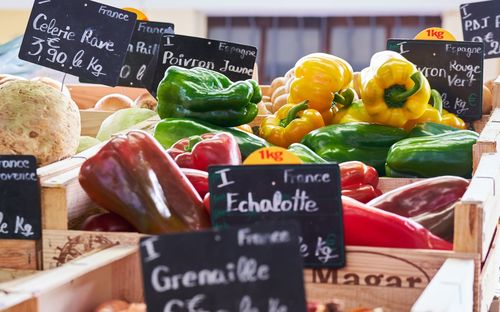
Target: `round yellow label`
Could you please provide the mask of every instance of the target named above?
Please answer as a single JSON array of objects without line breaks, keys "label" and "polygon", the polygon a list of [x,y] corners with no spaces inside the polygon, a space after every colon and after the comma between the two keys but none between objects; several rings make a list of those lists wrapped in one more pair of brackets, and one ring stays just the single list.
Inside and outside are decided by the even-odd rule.
[{"label": "round yellow label", "polygon": [[452,41],[456,41],[456,39],[452,33],[442,28],[436,27],[433,27],[425,29],[416,35],[415,39],[418,40],[439,40]]},{"label": "round yellow label", "polygon": [[280,147],[273,146],[259,149],[254,152],[247,157],[243,163],[245,165],[265,165],[288,164],[303,164],[302,160],[299,157],[285,149]]}]

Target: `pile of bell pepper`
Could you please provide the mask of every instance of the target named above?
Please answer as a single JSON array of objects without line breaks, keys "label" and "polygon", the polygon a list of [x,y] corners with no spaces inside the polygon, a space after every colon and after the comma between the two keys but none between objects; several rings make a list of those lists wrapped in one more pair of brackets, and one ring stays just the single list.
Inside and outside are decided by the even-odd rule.
[{"label": "pile of bell pepper", "polygon": [[[351,245],[408,248],[452,249],[453,231],[453,206],[463,194],[468,184],[464,178],[470,177],[472,168],[472,146],[479,135],[465,129],[465,124],[458,117],[443,110],[439,93],[431,88],[426,78],[408,61],[396,53],[385,51],[373,56],[370,67],[356,74],[347,62],[332,55],[317,53],[302,57],[292,71],[287,88],[288,104],[281,106],[275,113],[264,118],[258,129],[249,130],[248,125],[257,115],[257,105],[262,99],[261,89],[254,80],[233,82],[220,73],[201,68],[185,69],[174,66],[168,68],[158,88],[158,110],[161,120],[155,127],[152,135],[137,130],[112,138],[99,152],[84,163],[80,173],[80,183],[91,199],[109,212],[86,222],[86,229],[96,228],[120,231],[133,229],[146,234],[202,230],[210,227],[210,214],[207,169],[213,165],[241,165],[243,160],[258,149],[275,145],[285,147],[306,163],[338,162],[340,168],[346,244]],[[399,177],[429,177],[449,175],[406,186],[383,195],[378,188],[379,175]]]}]

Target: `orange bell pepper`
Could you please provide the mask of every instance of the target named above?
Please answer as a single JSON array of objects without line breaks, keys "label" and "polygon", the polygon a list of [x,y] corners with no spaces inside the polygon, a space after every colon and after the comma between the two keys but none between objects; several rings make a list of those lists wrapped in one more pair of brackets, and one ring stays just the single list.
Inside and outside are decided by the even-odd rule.
[{"label": "orange bell pepper", "polygon": [[290,104],[285,105],[277,111],[275,115],[267,116],[262,122],[260,128],[260,136],[269,142],[275,145],[286,148],[293,143],[297,143],[301,141],[303,137],[311,131],[325,126],[325,124],[321,113],[314,109],[310,109],[306,101],[296,105]]}]

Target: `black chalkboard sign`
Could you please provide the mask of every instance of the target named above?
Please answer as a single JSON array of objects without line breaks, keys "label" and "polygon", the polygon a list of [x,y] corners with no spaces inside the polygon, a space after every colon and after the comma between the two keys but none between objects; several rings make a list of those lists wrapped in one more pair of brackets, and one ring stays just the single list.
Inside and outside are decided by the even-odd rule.
[{"label": "black chalkboard sign", "polygon": [[496,58],[500,57],[500,1],[496,0],[491,1],[487,1],[464,4],[460,5],[460,10],[462,22],[462,26],[464,41],[484,42],[485,46],[485,58]]},{"label": "black chalkboard sign", "polygon": [[41,209],[40,188],[36,171],[36,158],[32,156],[8,155],[0,155],[0,239],[19,239],[38,240],[41,236]]},{"label": "black chalkboard sign", "polygon": [[155,236],[141,239],[141,254],[145,297],[148,311],[193,311],[306,311],[302,261],[298,252],[298,227],[291,224],[279,224],[271,223],[242,228],[234,228],[217,231],[201,232]]},{"label": "black chalkboard sign", "polygon": [[476,42],[446,41],[430,40],[412,40],[390,39],[387,44],[388,49],[398,52],[414,64],[427,78],[432,88],[440,92],[443,99],[443,108],[459,116],[466,121],[471,121],[480,119],[482,115],[483,66],[484,60],[484,43]]},{"label": "black chalkboard sign", "polygon": [[174,34],[174,24],[157,22],[143,21],[137,21],[135,29],[128,47],[127,53],[124,64],[120,72],[120,77],[118,85],[123,86],[141,88],[147,88],[151,86],[153,82],[161,38],[163,34]]},{"label": "black chalkboard sign", "polygon": [[337,164],[311,165],[266,165],[244,166],[219,166],[209,167],[210,206],[213,226],[217,228],[224,228],[228,226],[252,224],[264,220],[295,220],[300,222],[302,233],[300,240],[300,251],[306,267],[322,267],[339,268],[345,266],[345,251],[343,231],[343,215],[341,199],[339,168]]},{"label": "black chalkboard sign", "polygon": [[18,57],[23,60],[77,76],[83,79],[112,86],[116,85],[136,21],[136,14],[88,0],[35,0]]},{"label": "black chalkboard sign", "polygon": [[233,81],[244,80],[252,78],[257,52],[255,47],[228,42],[187,36],[169,34],[162,37],[156,72],[153,84],[149,92],[154,94],[168,67],[173,66],[178,66],[187,68],[202,67],[216,71],[225,75]]}]

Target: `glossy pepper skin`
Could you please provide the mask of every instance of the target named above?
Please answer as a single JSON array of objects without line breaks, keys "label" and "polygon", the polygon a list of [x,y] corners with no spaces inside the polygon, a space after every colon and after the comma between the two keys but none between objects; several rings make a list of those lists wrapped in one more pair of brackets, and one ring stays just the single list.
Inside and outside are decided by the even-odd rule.
[{"label": "glossy pepper skin", "polygon": [[350,197],[364,203],[366,203],[382,194],[382,192],[377,188],[379,179],[378,173],[373,167],[365,165],[364,163],[357,161],[350,161],[339,164],[341,180],[342,195]]},{"label": "glossy pepper skin", "polygon": [[196,170],[198,169],[185,168],[181,168],[182,173],[186,176],[196,190],[202,199],[203,198],[204,198],[206,194],[207,194],[209,190],[208,179],[208,174],[206,171]]},{"label": "glossy pepper skin", "polygon": [[437,236],[451,242],[453,241],[454,225],[454,204],[460,200],[466,191],[469,184],[467,180],[459,177],[451,176],[443,176],[416,182],[397,188],[374,199],[367,204],[369,205],[390,212],[395,213],[401,216],[410,218],[419,223],[429,230]]},{"label": "glossy pepper skin", "polygon": [[467,178],[471,178],[472,168],[472,146],[477,142],[478,134],[472,131],[464,130],[424,137],[408,138],[400,141],[393,145],[388,153],[386,167],[386,174],[391,177],[420,177],[424,178],[433,177],[444,175],[452,175]]},{"label": "glossy pepper skin", "polygon": [[93,201],[102,207],[123,217],[139,231],[146,234],[154,234],[189,231],[205,229],[210,226],[210,220],[203,206],[202,200],[192,185],[175,162],[150,135],[142,131],[131,131],[127,134],[115,137],[102,147],[98,153],[84,162],[80,171],[79,180],[82,187]]},{"label": "glossy pepper skin", "polygon": [[367,122],[374,123],[373,119],[367,112],[365,108],[362,100],[353,101],[352,104],[341,109],[339,111],[333,118],[333,124],[340,124],[354,122]]},{"label": "glossy pepper skin", "polygon": [[164,78],[160,83],[157,91],[159,116],[163,119],[173,117],[184,117],[195,118],[209,122],[216,125],[228,127],[237,126],[249,123],[255,118],[258,112],[257,103],[261,102],[262,96],[260,88],[256,82],[252,80],[240,81],[233,83],[224,75],[211,70],[199,67],[188,69],[172,66],[166,70]]},{"label": "glossy pepper skin", "polygon": [[415,221],[362,203],[346,196],[342,196],[344,228],[345,230],[345,245],[377,247],[400,248],[431,249],[451,250],[454,245],[436,236]]},{"label": "glossy pepper skin", "polygon": [[301,143],[307,146],[325,160],[339,162],[344,162],[354,160],[360,161],[375,168],[380,175],[384,175],[385,171],[384,167],[389,149],[393,144],[405,138],[407,134],[404,130],[397,128],[374,124],[364,123],[348,123],[344,124],[331,125],[313,131],[304,137]]},{"label": "glossy pepper skin", "polygon": [[328,54],[322,53],[314,53],[305,56],[298,61],[294,68],[294,77],[290,87],[290,91],[288,99],[288,103],[296,104],[307,100],[310,108],[317,110],[323,115],[325,124],[330,124],[333,115],[330,111],[336,93],[348,87],[352,80],[353,74],[352,67],[344,60],[338,57]]},{"label": "glossy pepper skin", "polygon": [[418,137],[435,135],[453,132],[459,131],[459,129],[449,126],[441,124],[430,122],[426,122],[424,123],[420,123],[414,126],[411,130],[408,135],[409,138],[414,137]]},{"label": "glossy pepper skin", "polygon": [[374,54],[371,60],[369,68],[365,69],[361,72],[361,79],[362,85],[361,90],[363,102],[367,112],[373,119],[376,123],[397,127],[402,127],[406,124],[408,120],[417,119],[423,115],[429,101],[431,89],[429,83],[423,74],[416,69],[415,65],[410,62],[398,53],[391,51],[383,51]]},{"label": "glossy pepper skin", "polygon": [[457,116],[448,112],[442,108],[442,100],[441,96],[437,90],[431,89],[431,100],[432,104],[428,104],[426,109],[423,115],[419,118],[414,120],[410,120],[405,124],[404,128],[409,131],[416,125],[421,123],[430,122],[452,127],[458,129],[465,129],[466,127],[465,122]]},{"label": "glossy pepper skin", "polygon": [[288,150],[297,156],[305,163],[327,163],[329,162],[322,158],[309,148],[306,146],[300,143],[292,143],[288,148]]},{"label": "glossy pepper skin", "polygon": [[217,133],[218,134],[208,133],[194,136],[182,139],[177,142],[167,151],[181,168],[190,168],[207,171],[210,165],[240,165],[242,161],[239,148],[233,135],[227,132]]},{"label": "glossy pepper skin", "polygon": [[154,133],[154,137],[164,148],[168,149],[175,143],[181,139],[195,135],[201,135],[207,133],[229,132],[233,135],[240,149],[242,157],[245,158],[254,151],[261,148],[272,146],[267,141],[255,135],[235,128],[225,128],[216,126],[202,121],[185,118],[168,118],[161,121],[155,126]]},{"label": "glossy pepper skin", "polygon": [[260,128],[260,136],[272,144],[286,148],[291,144],[300,142],[305,135],[313,130],[323,127],[325,126],[322,115],[316,110],[308,108],[307,100],[303,103],[295,105],[291,104],[287,104],[281,107],[276,113],[265,118],[262,122]]},{"label": "glossy pepper skin", "polygon": [[454,114],[448,112],[447,110],[443,109],[442,118],[441,123],[458,129],[467,129],[467,127],[464,121],[460,118]]}]

